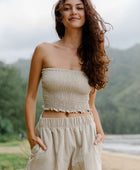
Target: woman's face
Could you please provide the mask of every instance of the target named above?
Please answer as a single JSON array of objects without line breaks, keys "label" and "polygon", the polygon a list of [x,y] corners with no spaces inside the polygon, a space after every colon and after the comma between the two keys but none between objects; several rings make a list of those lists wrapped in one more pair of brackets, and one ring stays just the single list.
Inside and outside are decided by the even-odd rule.
[{"label": "woman's face", "polygon": [[62,23],[63,23],[65,27],[78,28],[82,27],[84,25],[85,21],[85,11],[83,2],[80,0],[66,0],[63,6],[63,8],[61,12],[63,16]]}]

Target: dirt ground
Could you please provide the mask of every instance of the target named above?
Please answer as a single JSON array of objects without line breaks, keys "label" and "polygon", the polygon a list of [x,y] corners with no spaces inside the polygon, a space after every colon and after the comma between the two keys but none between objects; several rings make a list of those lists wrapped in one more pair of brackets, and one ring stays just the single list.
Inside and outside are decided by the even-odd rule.
[{"label": "dirt ground", "polygon": [[140,170],[140,156],[132,156],[127,154],[117,153],[111,153],[106,151],[102,151],[102,164],[103,170]]}]

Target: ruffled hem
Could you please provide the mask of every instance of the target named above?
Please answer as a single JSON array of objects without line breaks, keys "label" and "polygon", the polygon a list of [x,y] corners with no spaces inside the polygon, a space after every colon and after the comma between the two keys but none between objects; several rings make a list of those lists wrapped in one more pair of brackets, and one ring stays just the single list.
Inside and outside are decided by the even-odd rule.
[{"label": "ruffled hem", "polygon": [[49,110],[59,112],[59,111],[71,113],[74,112],[75,113],[79,112],[84,113],[87,111],[92,111],[91,107],[90,109],[86,108],[87,109],[81,109],[83,110],[79,109],[75,110],[76,109],[70,110],[65,109],[65,110],[60,108],[58,109],[50,107],[51,108],[46,107],[45,108],[43,104],[42,107],[44,110]]}]

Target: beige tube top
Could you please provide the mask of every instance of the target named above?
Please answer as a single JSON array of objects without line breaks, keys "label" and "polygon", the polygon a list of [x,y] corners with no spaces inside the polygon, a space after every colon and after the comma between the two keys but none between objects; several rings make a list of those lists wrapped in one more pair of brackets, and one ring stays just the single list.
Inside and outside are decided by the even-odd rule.
[{"label": "beige tube top", "polygon": [[81,71],[64,69],[58,68],[43,68],[41,73],[42,73],[41,81],[42,83],[42,93],[44,105],[42,106],[44,110],[50,110],[66,112],[70,113],[71,112],[79,112],[83,113],[87,111],[91,111],[92,110],[89,106],[89,94],[91,90],[92,87],[88,84],[88,79],[85,73]]}]

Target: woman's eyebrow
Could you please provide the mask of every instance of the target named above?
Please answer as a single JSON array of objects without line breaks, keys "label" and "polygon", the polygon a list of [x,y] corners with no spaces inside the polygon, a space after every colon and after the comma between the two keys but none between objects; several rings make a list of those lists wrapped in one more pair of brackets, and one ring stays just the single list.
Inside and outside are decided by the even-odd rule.
[{"label": "woman's eyebrow", "polygon": [[[67,3],[63,4],[66,5],[72,6],[70,5],[72,4]],[[78,4],[74,4],[77,5],[84,5],[81,3],[76,3]]]}]

